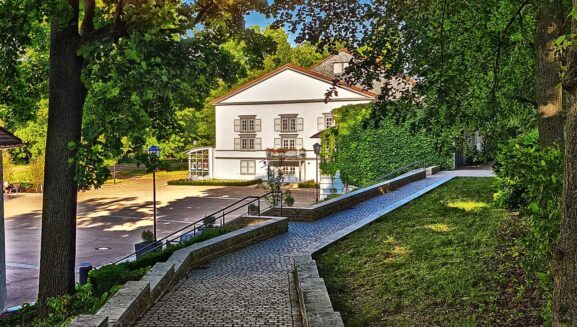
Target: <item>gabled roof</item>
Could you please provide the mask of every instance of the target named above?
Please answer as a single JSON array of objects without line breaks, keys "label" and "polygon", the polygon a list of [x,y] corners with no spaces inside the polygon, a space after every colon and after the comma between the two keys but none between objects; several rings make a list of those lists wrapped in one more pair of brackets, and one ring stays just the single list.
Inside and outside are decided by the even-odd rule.
[{"label": "gabled roof", "polygon": [[15,147],[22,145],[22,141],[17,137],[15,136],[9,131],[2,127],[0,127],[0,149],[3,149]]},{"label": "gabled roof", "polygon": [[[333,83],[333,79],[324,75],[306,68],[291,64],[286,64],[255,79],[244,84],[221,96],[213,100],[210,104],[216,105],[227,99],[248,89],[286,70],[291,70],[308,76],[331,84]],[[338,86],[342,88],[373,99],[377,97],[378,95],[374,93],[355,86],[349,86],[339,81]]]}]

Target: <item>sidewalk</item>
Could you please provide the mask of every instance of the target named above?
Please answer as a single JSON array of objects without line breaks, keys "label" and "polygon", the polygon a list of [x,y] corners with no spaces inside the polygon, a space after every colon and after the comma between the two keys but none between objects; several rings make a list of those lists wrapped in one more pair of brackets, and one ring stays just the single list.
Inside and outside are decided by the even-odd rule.
[{"label": "sidewalk", "polygon": [[218,259],[189,273],[188,278],[176,285],[173,290],[153,306],[138,322],[136,326],[301,326],[294,298],[291,305],[292,258],[313,243],[358,221],[366,216],[383,210],[391,204],[408,199],[414,194],[426,188],[439,185],[453,176],[448,173],[442,176],[436,176],[412,183],[394,191],[371,199],[360,204],[355,207],[332,215],[312,223],[302,222],[290,222],[288,233],[249,247]]}]

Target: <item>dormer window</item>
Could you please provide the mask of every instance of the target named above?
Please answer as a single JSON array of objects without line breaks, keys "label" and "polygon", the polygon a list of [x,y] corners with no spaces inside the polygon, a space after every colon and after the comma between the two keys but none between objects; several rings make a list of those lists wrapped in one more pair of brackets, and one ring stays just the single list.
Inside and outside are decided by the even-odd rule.
[{"label": "dormer window", "polygon": [[334,63],[333,64],[333,72],[335,75],[339,75],[343,73],[344,73],[345,69],[349,66],[349,63],[347,62],[336,62]]}]

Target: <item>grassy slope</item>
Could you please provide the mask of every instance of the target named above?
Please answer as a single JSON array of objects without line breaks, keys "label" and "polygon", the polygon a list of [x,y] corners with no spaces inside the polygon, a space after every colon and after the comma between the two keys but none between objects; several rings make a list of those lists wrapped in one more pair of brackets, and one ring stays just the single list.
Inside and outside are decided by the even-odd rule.
[{"label": "grassy slope", "polygon": [[355,233],[318,256],[317,261],[337,311],[341,312],[347,326],[476,326],[480,325],[517,326],[528,326],[540,323],[540,300],[534,296],[534,291],[519,292],[525,282],[514,240],[523,233],[522,223],[506,211],[492,207],[492,179],[464,178],[453,180],[444,186],[388,215],[376,223]]}]

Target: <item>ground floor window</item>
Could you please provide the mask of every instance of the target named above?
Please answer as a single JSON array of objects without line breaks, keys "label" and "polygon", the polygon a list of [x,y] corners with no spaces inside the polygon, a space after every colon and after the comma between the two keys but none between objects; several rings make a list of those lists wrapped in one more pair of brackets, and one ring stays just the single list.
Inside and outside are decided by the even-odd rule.
[{"label": "ground floor window", "polygon": [[241,174],[246,175],[252,175],[256,174],[256,161],[252,160],[241,160],[240,163],[240,170]]},{"label": "ground floor window", "polygon": [[189,179],[194,179],[205,178],[209,176],[209,149],[203,149],[193,150],[189,152]]}]

